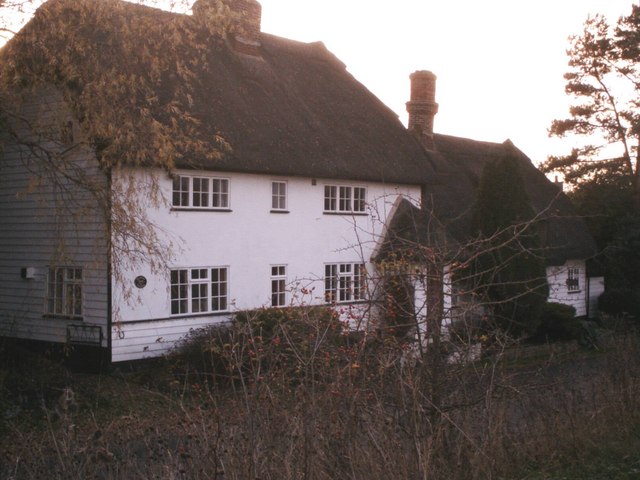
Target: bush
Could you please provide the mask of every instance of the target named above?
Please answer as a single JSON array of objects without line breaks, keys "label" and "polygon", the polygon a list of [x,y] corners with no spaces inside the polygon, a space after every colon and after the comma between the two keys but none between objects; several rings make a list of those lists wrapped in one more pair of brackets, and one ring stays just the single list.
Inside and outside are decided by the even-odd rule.
[{"label": "bush", "polygon": [[534,336],[535,340],[546,341],[554,341],[579,340],[583,334],[583,329],[579,320],[575,317],[576,311],[574,307],[560,303],[548,302],[543,307],[541,317],[541,322]]},{"label": "bush", "polygon": [[[325,307],[271,308],[238,312],[232,322],[222,325],[215,325],[192,331],[176,347],[170,357],[179,372],[219,384],[244,380],[259,381],[268,375],[278,375],[287,382],[295,381],[305,369],[323,366],[349,356],[353,344],[358,341],[357,334],[349,333],[334,311]],[[317,368],[318,372],[326,370]]]},{"label": "bush", "polygon": [[630,315],[636,318],[640,318],[640,289],[626,288],[616,288],[614,289],[608,289],[598,298],[598,306],[600,311],[612,315]]}]

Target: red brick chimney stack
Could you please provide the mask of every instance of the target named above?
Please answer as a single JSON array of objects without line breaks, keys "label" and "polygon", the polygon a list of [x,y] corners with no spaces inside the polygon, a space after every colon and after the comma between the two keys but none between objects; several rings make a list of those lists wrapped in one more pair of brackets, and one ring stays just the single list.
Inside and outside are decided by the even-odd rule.
[{"label": "red brick chimney stack", "polygon": [[410,75],[411,85],[411,92],[410,101],[406,103],[407,110],[409,115],[408,129],[417,136],[425,148],[432,151],[435,147],[433,133],[434,118],[438,110],[438,105],[435,101],[436,77],[431,71],[417,71]]},{"label": "red brick chimney stack", "polygon": [[260,56],[261,18],[262,5],[255,0],[229,0],[222,2],[218,0],[197,0],[192,7],[193,14],[205,21],[209,20],[219,25],[227,24],[226,29],[228,37],[236,51],[250,55]]}]

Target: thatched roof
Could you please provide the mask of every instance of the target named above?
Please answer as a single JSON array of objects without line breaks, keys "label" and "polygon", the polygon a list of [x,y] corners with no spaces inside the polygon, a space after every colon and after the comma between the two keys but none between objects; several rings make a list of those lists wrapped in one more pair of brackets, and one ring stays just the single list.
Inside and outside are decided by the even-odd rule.
[{"label": "thatched roof", "polygon": [[[394,113],[346,71],[345,66],[320,43],[303,43],[260,33],[259,56],[239,53],[222,31],[214,32],[198,18],[114,0],[49,0],[0,54],[4,67],[5,84],[13,85],[41,81],[58,85],[88,130],[99,152],[117,162],[154,163],[167,167],[195,167],[217,170],[411,184],[431,183],[435,178],[429,153],[409,134]],[[166,153],[167,163],[153,157],[158,151]],[[90,123],[108,118],[100,128]]]},{"label": "thatched roof", "polygon": [[532,206],[539,216],[539,229],[545,251],[547,265],[561,265],[568,259],[585,259],[595,255],[596,247],[584,221],[577,214],[568,197],[552,182],[532,164],[531,160],[508,140],[502,144],[478,141],[458,137],[436,134],[435,138],[437,171],[441,180],[437,185],[427,186],[425,202],[427,209],[432,209],[451,234],[462,241],[471,236],[471,214],[480,180],[485,164],[510,154],[519,160],[521,174]]},{"label": "thatched roof", "polygon": [[374,260],[379,261],[389,258],[411,255],[412,245],[417,244],[429,246],[439,262],[446,262],[452,259],[462,260],[468,250],[472,250],[475,236],[471,223],[472,212],[484,166],[508,154],[518,159],[520,169],[532,207],[538,215],[535,220],[541,238],[547,265],[562,265],[567,259],[588,259],[596,254],[596,245],[583,220],[579,217],[567,196],[552,182],[533,165],[530,159],[509,141],[500,144],[473,140],[459,137],[435,134],[435,150],[431,152],[438,181],[425,187],[423,208],[419,209],[406,200],[397,206]]},{"label": "thatched roof", "polygon": [[[427,151],[390,110],[352,76],[322,43],[303,43],[261,33],[255,54],[237,49],[228,34],[229,22],[221,19],[219,26],[196,16],[171,13],[118,0],[49,0],[26,26],[0,52],[0,88],[6,94],[41,84],[54,85],[61,91],[93,144],[100,161],[107,167],[120,164],[153,165],[170,170],[176,167],[420,185],[425,186],[425,215],[417,224],[415,207],[403,206],[393,224],[411,240],[433,243],[433,218],[438,218],[438,239],[444,228],[462,243],[469,234],[469,215],[484,164],[516,147],[441,135],[435,135],[435,151]],[[585,258],[593,255],[594,243],[566,197],[537,170],[522,152],[516,151],[522,163],[527,190],[535,208],[546,216],[545,236],[549,263],[561,263],[568,258]],[[406,223],[421,225],[415,236],[402,226]]]},{"label": "thatched roof", "polygon": [[407,199],[399,198],[394,206],[382,240],[372,258],[373,262],[382,262],[386,261],[443,264],[455,259],[460,244],[450,235],[444,225],[433,212],[430,212],[416,206]]}]

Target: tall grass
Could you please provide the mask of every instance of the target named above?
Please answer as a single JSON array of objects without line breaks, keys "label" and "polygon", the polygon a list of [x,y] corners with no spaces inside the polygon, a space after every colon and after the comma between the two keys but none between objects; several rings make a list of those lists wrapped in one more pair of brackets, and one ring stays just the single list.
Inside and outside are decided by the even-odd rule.
[{"label": "tall grass", "polygon": [[448,362],[445,350],[418,357],[411,345],[390,334],[353,335],[325,309],[287,309],[279,311],[245,313],[236,323],[223,329],[196,331],[166,363],[145,380],[154,384],[146,389],[109,376],[112,396],[107,400],[94,396],[90,404],[82,404],[91,391],[75,392],[76,406],[44,405],[44,422],[26,432],[14,418],[4,423],[9,435],[2,440],[0,478],[167,478],[272,479],[482,479],[521,478],[570,464],[579,466],[589,453],[618,438],[634,439],[640,431],[640,343],[635,335],[619,336],[605,353],[575,355],[567,361],[504,362],[499,351],[491,358],[464,364]]}]

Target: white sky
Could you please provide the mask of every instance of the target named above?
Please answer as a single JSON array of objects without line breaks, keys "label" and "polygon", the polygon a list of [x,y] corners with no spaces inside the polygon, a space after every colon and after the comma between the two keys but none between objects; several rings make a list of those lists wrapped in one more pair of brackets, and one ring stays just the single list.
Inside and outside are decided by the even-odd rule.
[{"label": "white sky", "polygon": [[310,0],[259,0],[263,8],[262,31],[302,41],[321,41],[346,65],[349,72],[399,115],[406,125],[405,103],[409,96],[409,74],[416,70],[430,70],[438,76],[436,99],[440,106],[435,122],[435,132],[468,137],[474,139],[501,142],[509,138],[535,162],[543,161],[548,154],[569,152],[572,140],[548,139],[547,129],[553,119],[566,116],[569,100],[564,93],[563,75],[567,68],[568,35],[579,33],[588,14],[602,13],[613,23],[620,16],[630,13],[633,0]]}]

